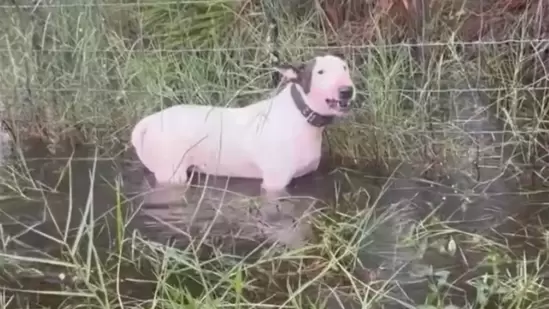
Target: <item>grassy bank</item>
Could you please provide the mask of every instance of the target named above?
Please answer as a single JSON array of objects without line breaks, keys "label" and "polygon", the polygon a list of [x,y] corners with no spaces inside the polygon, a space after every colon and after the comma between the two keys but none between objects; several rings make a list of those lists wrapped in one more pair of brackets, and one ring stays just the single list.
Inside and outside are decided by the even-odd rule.
[{"label": "grassy bank", "polygon": [[[274,47],[283,61],[304,60],[318,52],[336,50],[349,58],[359,94],[353,115],[328,129],[326,145],[343,178],[388,176],[395,162],[413,166],[414,171],[399,177],[420,178],[426,183],[441,184],[445,176],[458,172],[487,184],[496,184],[504,167],[530,182],[517,195],[527,198],[516,203],[529,210],[546,203],[543,187],[532,188],[532,178],[543,179],[547,114],[544,72],[547,55],[539,34],[541,8],[486,15],[487,26],[479,26],[470,10],[441,0],[423,25],[424,34],[414,28],[421,14],[404,14],[404,21],[391,26],[389,15],[377,11],[336,29],[337,38],[326,24],[325,10],[300,8],[298,14],[284,6],[266,6],[252,1],[164,4],[154,1],[66,1],[0,5],[0,60],[0,99],[5,110],[3,118],[22,140],[37,136],[59,150],[67,138],[77,144],[95,144],[102,148],[124,145],[133,124],[141,117],[177,102],[199,104],[242,106],[267,94],[272,87],[271,56]],[[361,182],[348,182],[335,202],[313,220],[315,238],[308,248],[280,252],[278,248],[259,251],[246,260],[211,249],[206,255],[198,245],[182,250],[157,247],[129,228],[128,200],[114,183],[106,194],[113,202],[106,217],[114,218],[113,230],[103,231],[93,210],[94,190],[68,195],[69,204],[80,197],[84,215],[72,240],[62,225],[57,236],[47,235],[62,251],[25,259],[15,254],[8,244],[20,246],[16,237],[0,229],[4,246],[0,263],[13,278],[30,281],[0,297],[0,306],[18,306],[24,295],[45,294],[33,278],[42,278],[50,292],[47,301],[68,307],[119,308],[233,307],[238,308],[338,308],[339,303],[368,308],[391,302],[398,308],[414,308],[408,296],[418,283],[425,308],[449,308],[457,302],[467,308],[542,308],[547,303],[546,270],[546,221],[532,209],[525,228],[521,218],[510,217],[511,227],[480,232],[460,228],[438,212],[434,199],[424,198],[426,213],[417,218],[406,213],[413,207],[406,196],[391,202]],[[9,190],[47,207],[55,188],[46,188],[24,167],[7,170]],[[470,191],[482,185],[468,180],[467,189],[448,185],[448,197],[468,200]],[[269,14],[279,19],[277,46],[270,48],[267,39]],[[96,244],[96,233],[105,233],[117,241],[106,246]],[[511,192],[482,192],[491,198]],[[92,187],[103,179],[94,174],[90,182]],[[476,207],[496,207],[495,199]],[[375,188],[383,193],[384,180]],[[21,298],[7,297],[15,290]],[[86,172],[74,178],[89,178]],[[464,201],[453,206],[464,209]]]}]

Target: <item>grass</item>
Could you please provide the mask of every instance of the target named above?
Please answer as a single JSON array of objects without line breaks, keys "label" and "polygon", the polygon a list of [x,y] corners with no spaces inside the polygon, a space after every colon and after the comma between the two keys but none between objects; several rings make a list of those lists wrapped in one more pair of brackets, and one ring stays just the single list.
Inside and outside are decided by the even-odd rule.
[{"label": "grass", "polygon": [[[3,305],[24,306],[29,302],[28,295],[34,295],[42,305],[67,308],[87,307],[100,308],[253,307],[325,308],[325,303],[353,303],[368,307],[391,303],[400,308],[452,308],[450,304],[465,304],[465,308],[477,308],[496,304],[510,308],[543,308],[548,290],[543,286],[546,258],[540,246],[536,254],[529,254],[507,235],[503,241],[492,235],[455,228],[434,211],[417,221],[409,217],[413,207],[405,202],[405,194],[398,193],[402,187],[383,182],[378,190],[343,190],[338,201],[320,214],[312,218],[315,231],[314,241],[307,247],[282,251],[276,247],[264,247],[243,257],[207,246],[211,243],[197,239],[184,248],[163,246],[149,241],[129,225],[137,211],[122,194],[123,185],[106,177],[113,170],[107,158],[93,157],[84,162],[78,157],[66,159],[45,171],[56,170],[67,163],[63,173],[70,181],[55,190],[19,188],[19,192],[28,192],[28,199],[37,202],[28,207],[37,207],[42,201],[45,216],[55,218],[49,228],[31,229],[40,235],[30,236],[31,226],[16,217],[28,210],[12,211],[5,202],[2,217],[10,220],[3,235],[2,263],[6,297]],[[416,306],[407,297],[415,283],[424,291],[423,306]],[[90,169],[88,188],[71,176],[82,164]],[[69,205],[56,207],[55,195],[68,194]],[[40,236],[48,238],[33,248],[29,243]],[[49,159],[30,160],[31,170]],[[342,186],[355,186],[359,183],[355,178]],[[528,242],[541,241],[533,234],[529,234]],[[386,198],[395,196],[399,203],[391,204]],[[106,195],[111,204],[106,204],[100,197]],[[342,172],[343,176],[352,178],[351,172]],[[184,240],[186,233],[174,233]],[[25,205],[20,199],[16,199],[20,207]],[[146,233],[146,227],[142,225],[140,230]],[[37,171],[28,176],[36,178]]]},{"label": "grass", "polygon": [[[277,6],[269,7],[250,1],[243,6],[225,2],[166,5],[154,1],[128,2],[71,0],[35,7],[0,4],[0,40],[0,97],[4,110],[3,117],[18,138],[19,147],[3,170],[0,234],[3,292],[0,296],[0,308],[37,307],[28,303],[59,308],[338,308],[352,305],[363,308],[543,308],[547,302],[547,223],[543,209],[548,200],[543,187],[547,114],[543,50],[528,41],[533,37],[531,14],[516,15],[493,27],[517,43],[462,43],[455,26],[465,20],[449,7],[433,14],[425,41],[445,43],[413,47],[395,42],[382,27],[367,30],[375,34],[374,41],[359,48],[327,47],[333,34],[321,30],[322,14],[316,9],[297,16]],[[129,131],[138,118],[177,102],[239,106],[267,95],[271,88],[271,48],[266,38],[266,10],[280,17],[277,50],[284,61],[303,60],[321,50],[342,50],[353,66],[353,77],[360,92],[353,115],[328,129],[326,138],[333,174],[325,178],[338,180],[323,189],[335,191],[335,198],[311,218],[313,236],[308,246],[292,250],[266,244],[248,253],[232,253],[205,233],[196,239],[188,239],[186,231],[177,231],[176,237],[191,243],[183,248],[160,245],[147,238],[146,226],[134,225],[139,218],[138,198],[126,194],[126,178],[119,176],[120,149],[126,147]],[[86,149],[80,156],[67,155],[67,140]],[[35,213],[38,207],[42,212],[41,221],[29,223],[22,214]],[[33,149],[37,138],[49,145],[46,153]],[[480,39],[487,41],[503,39],[493,32]],[[201,12],[200,23],[187,12]],[[428,55],[424,61],[416,61],[421,51]],[[402,163],[404,171],[392,172]]]}]

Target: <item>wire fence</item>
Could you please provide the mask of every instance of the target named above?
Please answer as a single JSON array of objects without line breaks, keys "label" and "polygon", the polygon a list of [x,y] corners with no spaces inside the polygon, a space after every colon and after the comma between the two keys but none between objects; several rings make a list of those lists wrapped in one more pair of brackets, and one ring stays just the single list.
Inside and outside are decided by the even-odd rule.
[{"label": "wire fence", "polygon": [[[388,93],[401,93],[426,94],[433,93],[437,94],[444,93],[462,93],[485,92],[502,92],[512,90],[518,92],[525,91],[527,92],[548,90],[549,87],[530,87],[526,86],[522,87],[513,87],[488,88],[458,88],[436,89],[383,89],[383,92]],[[42,87],[37,88],[33,87],[22,87],[22,89],[34,91],[57,92],[78,92],[82,91],[96,93],[118,94],[122,93],[133,94],[142,94],[151,93],[151,91],[145,90],[123,89],[86,88],[78,87],[64,87],[60,88]],[[177,95],[178,94],[192,94],[198,92],[208,94],[213,94],[234,93],[238,95],[250,95],[263,94],[273,90],[270,88],[260,88],[254,90],[230,89],[210,90],[206,89],[194,90],[174,90],[169,92]],[[15,88],[0,88],[5,92],[13,91]],[[366,92],[363,90],[359,89],[358,92]]]},{"label": "wire fence", "polygon": [[[531,39],[509,39],[489,41],[484,40],[472,41],[439,41],[415,43],[402,42],[390,44],[376,43],[350,45],[344,44],[336,46],[332,45],[297,45],[293,44],[284,46],[284,49],[295,50],[336,50],[347,49],[361,51],[371,49],[394,49],[420,47],[446,47],[451,48],[454,46],[486,46],[516,44],[526,44],[531,46],[549,43],[549,39],[539,39],[533,38]],[[117,51],[129,53],[179,53],[202,52],[217,52],[240,51],[260,51],[265,49],[265,46],[244,46],[242,47],[199,48],[157,49],[153,48],[143,49],[122,49]],[[76,52],[93,53],[112,53],[116,49],[69,49],[57,48],[55,49],[41,48],[39,49],[21,50],[25,51],[53,52],[58,53],[72,53]],[[19,51],[11,48],[0,48],[0,52],[8,52]]]},{"label": "wire fence", "polygon": [[[289,61],[305,52],[309,57],[316,51],[342,51],[350,56],[360,98],[359,110],[371,116],[355,119],[354,128],[374,127],[388,136],[379,143],[402,144],[403,135],[427,136],[431,134],[446,135],[459,121],[468,123],[460,126],[466,136],[512,132],[516,143],[538,148],[541,136],[548,133],[546,92],[549,88],[545,65],[549,63],[549,39],[546,35],[467,40],[460,39],[452,29],[450,35],[393,42],[389,40],[333,44],[327,44],[320,31],[311,36],[312,28],[292,28],[284,24],[287,20],[274,17],[281,11],[253,13],[240,19],[249,18],[252,30],[239,41],[235,39],[226,40],[227,44],[190,47],[183,43],[189,34],[179,28],[177,5],[210,5],[210,1],[174,1],[119,3],[110,2],[76,3],[48,1],[36,1],[16,4],[0,4],[0,14],[11,17],[0,22],[5,31],[0,37],[0,90],[7,105],[16,110],[14,117],[37,106],[58,118],[67,117],[67,110],[74,110],[73,118],[107,120],[113,114],[130,114],[128,122],[163,106],[158,97],[175,96],[183,101],[221,104],[239,97],[253,100],[273,89],[269,85],[271,54],[280,52],[282,60]],[[478,112],[503,120],[503,124],[495,127],[485,123],[470,129]],[[427,59],[419,59],[412,54],[418,49],[430,49]],[[128,20],[120,20],[116,14],[122,11],[131,15]],[[197,31],[214,27],[213,23],[204,23]],[[430,137],[431,143],[443,143],[442,137]],[[146,21],[142,11],[147,9],[152,16]],[[466,46],[477,48],[474,53],[465,53]],[[275,38],[269,36],[276,21]],[[22,104],[21,96],[33,104]],[[495,105],[497,112],[486,112]],[[483,94],[486,98],[478,99],[475,94]],[[454,99],[458,95],[464,95],[466,99]],[[225,1],[229,7],[236,1]],[[400,156],[409,150],[398,150]],[[267,5],[262,10],[276,9]],[[473,111],[480,106],[484,111]]]}]

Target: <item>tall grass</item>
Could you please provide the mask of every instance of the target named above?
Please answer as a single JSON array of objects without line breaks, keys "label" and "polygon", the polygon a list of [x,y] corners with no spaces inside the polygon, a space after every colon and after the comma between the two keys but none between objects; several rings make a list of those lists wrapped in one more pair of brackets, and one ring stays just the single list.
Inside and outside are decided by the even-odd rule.
[{"label": "tall grass", "polygon": [[[14,217],[10,219],[22,232],[16,233],[9,227],[1,234],[3,247],[1,253],[4,308],[11,308],[7,303],[25,307],[37,303],[54,307],[77,308],[84,306],[90,308],[177,308],[181,307],[336,308],[340,303],[346,306],[416,308],[453,308],[451,304],[462,304],[464,308],[481,308],[496,305],[512,308],[544,308],[548,291],[543,280],[547,260],[543,249],[536,255],[526,254],[495,238],[454,228],[451,222],[442,221],[434,212],[416,221],[409,216],[413,207],[404,201],[391,205],[385,197],[398,194],[388,178],[377,193],[360,188],[355,191],[344,191],[339,200],[323,213],[311,218],[316,235],[307,247],[282,251],[277,247],[267,247],[248,255],[241,256],[218,250],[208,250],[196,241],[185,247],[173,247],[147,241],[137,230],[131,231],[130,221],[136,210],[120,192],[121,184],[111,184],[109,179],[103,178],[106,159],[97,156],[88,159],[89,185],[87,196],[76,196],[86,190],[73,175],[80,163],[69,157],[58,166],[66,166],[62,177],[69,182],[56,192],[42,190],[44,212],[49,229],[30,226]],[[51,194],[71,193],[67,214],[63,215],[52,202]],[[32,254],[21,254],[29,248],[27,241],[39,236],[47,240]],[[415,285],[421,288],[425,296],[422,300],[410,295]],[[102,205],[101,195],[112,196],[112,206]],[[115,242],[105,243],[100,237],[103,232]],[[2,218],[10,217],[10,211],[3,205]],[[355,187],[362,185],[354,181],[348,184]]]},{"label": "tall grass", "polygon": [[[267,39],[271,13],[278,17],[277,51],[283,61],[304,60],[318,52],[338,50],[350,60],[359,95],[352,115],[328,129],[326,146],[344,177],[375,178],[367,167],[377,166],[383,177],[402,161],[416,169],[412,176],[431,174],[422,181],[451,188],[451,196],[464,200],[455,208],[466,208],[470,192],[495,181],[496,175],[510,165],[516,173],[544,180],[545,147],[547,115],[544,72],[546,51],[533,41],[532,14],[516,15],[497,26],[505,36],[485,35],[484,40],[513,39],[518,41],[499,43],[461,42],[458,27],[468,21],[446,2],[443,10],[435,11],[424,27],[429,30],[418,44],[395,44],[384,27],[372,25],[373,41],[357,47],[328,46],[333,35],[323,28],[324,12],[315,7],[296,14],[281,7],[262,5],[253,1],[186,2],[167,4],[156,1],[67,1],[1,4],[0,12],[0,99],[4,106],[3,117],[22,140],[37,136],[58,147],[69,136],[77,136],[77,143],[96,144],[99,149],[126,142],[128,133],[137,119],[174,103],[243,106],[267,94],[272,86],[272,50]],[[503,235],[471,232],[438,215],[434,197],[421,218],[412,217],[413,197],[392,203],[382,198],[394,191],[373,192],[362,183],[351,183],[323,213],[313,217],[314,238],[307,247],[293,250],[258,249],[246,259],[214,249],[205,257],[204,248],[192,244],[184,249],[157,245],[130,228],[133,209],[123,191],[123,180],[111,184],[111,189],[96,195],[94,187],[105,181],[95,173],[99,150],[93,152],[93,163],[84,173],[74,174],[70,158],[52,185],[37,180],[22,149],[17,150],[17,163],[4,168],[5,199],[16,197],[13,208],[30,202],[44,206],[44,214],[54,231],[42,232],[12,216],[7,202],[2,216],[24,227],[23,232],[13,234],[7,224],[0,223],[2,278],[10,284],[0,296],[0,307],[24,306],[25,295],[39,295],[53,306],[101,308],[251,307],[266,308],[337,308],[342,304],[369,308],[393,305],[399,308],[419,308],[410,294],[416,284],[422,284],[422,308],[452,308],[457,302],[465,308],[544,308],[548,300],[545,281],[547,240],[544,221]],[[21,239],[30,229],[54,244],[56,253],[22,254],[12,248],[27,248]],[[480,169],[491,176],[465,190],[458,182],[441,185],[442,177],[459,170],[472,177]],[[65,194],[66,217],[78,223],[72,227],[59,218],[51,197]],[[90,177],[87,193],[75,193],[74,181]],[[113,197],[105,214],[97,214],[102,195]],[[535,251],[512,247],[514,238],[532,245]],[[96,234],[107,233],[114,243],[100,244]],[[498,120],[496,128],[484,126],[488,118]],[[503,135],[501,146],[484,139],[496,139]],[[109,229],[97,222],[110,217]],[[59,188],[67,180],[69,184],[66,192]],[[426,41],[445,42],[430,45]],[[531,190],[522,195],[536,195]]]},{"label": "tall grass", "polygon": [[[141,3],[121,3],[106,1],[80,6],[74,2],[60,2],[56,5],[30,6],[3,6],[3,28],[7,29],[2,38],[2,94],[15,128],[33,131],[26,134],[46,135],[56,144],[69,132],[83,132],[82,141],[125,139],[129,129],[137,119],[153,111],[178,103],[241,106],[266,95],[272,86],[272,49],[268,43],[269,16],[275,14],[278,19],[277,51],[282,61],[303,60],[320,51],[342,50],[355,65],[353,73],[360,94],[353,117],[330,131],[330,139],[338,156],[364,162],[385,158],[400,160],[425,159],[425,150],[420,150],[434,135],[423,133],[427,130],[445,131],[454,104],[449,96],[456,89],[490,89],[485,105],[493,106],[506,123],[520,130],[525,126],[541,127],[543,122],[510,124],[525,117],[538,120],[546,110],[543,93],[531,89],[545,87],[541,80],[533,84],[526,83],[525,74],[538,71],[543,59],[537,59],[528,43],[474,44],[464,45],[457,41],[456,31],[447,25],[449,11],[434,12],[431,23],[425,25],[430,30],[424,41],[442,40],[445,45],[419,47],[402,45],[383,47],[392,43],[391,38],[386,38],[383,28],[374,29],[376,45],[368,45],[358,48],[315,48],[330,44],[330,35],[318,30],[324,16],[321,11],[311,10],[299,17],[278,7],[226,1],[173,4],[152,1]],[[520,39],[532,34],[525,20],[531,15],[517,16],[515,24],[502,24],[510,34],[505,38]],[[420,49],[429,56],[420,62],[416,56]]]}]

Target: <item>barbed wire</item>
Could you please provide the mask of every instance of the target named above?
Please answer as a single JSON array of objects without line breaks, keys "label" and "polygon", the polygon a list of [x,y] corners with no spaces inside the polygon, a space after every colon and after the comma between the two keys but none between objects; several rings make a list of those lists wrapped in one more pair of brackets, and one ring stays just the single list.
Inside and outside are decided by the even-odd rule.
[{"label": "barbed wire", "polygon": [[[143,7],[163,5],[198,4],[212,4],[212,0],[183,0],[179,1],[174,1],[144,2],[140,1],[132,3],[102,3],[98,2],[94,3],[66,3],[62,4],[58,3],[44,3],[44,1],[37,1],[37,3],[31,4],[1,4],[0,8],[21,8],[25,9],[46,8],[75,8],[82,7],[80,8],[99,7]],[[236,3],[240,1],[234,0],[216,0],[216,3]]]},{"label": "barbed wire", "polygon": [[[534,44],[545,43],[549,43],[549,39],[533,39],[510,39],[485,41],[481,40],[471,41],[441,41],[410,43],[404,42],[389,44],[360,44],[354,45],[344,44],[335,46],[331,45],[319,45],[301,46],[293,44],[284,45],[283,43],[279,45],[282,49],[293,50],[312,50],[316,49],[329,50],[349,49],[400,48],[405,47],[409,48],[420,47],[446,47],[454,45],[475,46],[514,44],[525,44],[530,43]],[[158,53],[169,52],[173,53],[200,52],[244,51],[265,50],[266,46],[225,47],[213,48],[189,48],[167,49],[129,49],[125,48],[99,49],[88,49],[77,47],[70,49],[66,48],[44,49],[31,48],[27,49],[17,48],[0,48],[0,53],[7,53],[17,51],[30,51],[58,53],[72,53],[76,52],[103,53],[123,52],[132,53]]]},{"label": "barbed wire", "polygon": [[[420,138],[430,134],[436,134],[459,137],[492,136],[492,140],[487,144],[472,140],[464,141],[463,144],[477,145],[481,146],[480,151],[484,150],[509,145],[520,144],[524,142],[523,137],[518,135],[536,134],[549,133],[549,128],[539,127],[528,129],[521,128],[497,129],[495,128],[470,131],[462,127],[455,125],[455,121],[483,121],[487,119],[475,119],[469,120],[465,118],[457,118],[450,121],[441,121],[431,120],[430,122],[434,123],[438,128],[428,129],[411,126],[405,127],[387,132],[387,127],[369,123],[358,123],[352,122],[351,126],[357,129],[380,131],[385,131],[388,137],[393,134],[396,135]],[[88,117],[80,121],[79,124],[89,123],[93,123],[97,124],[96,128],[107,128],[112,126],[111,117],[101,113],[96,116]],[[15,117],[10,118],[6,118],[5,121],[22,125],[33,123],[27,119]],[[531,121],[536,119],[519,117],[512,119],[516,121]],[[59,120],[59,123],[72,123],[72,120]],[[503,135],[512,133],[516,136],[502,138]],[[492,156],[484,155],[483,158],[495,158]],[[346,122],[345,118],[341,118],[341,123]],[[106,120],[106,123],[100,121],[102,119]],[[436,143],[436,138],[431,141]],[[416,124],[421,127],[421,123]],[[446,126],[439,127],[441,124]],[[130,125],[130,123],[122,125]]]},{"label": "barbed wire", "polygon": [[[15,90],[25,91],[29,90],[38,92],[42,91],[53,92],[78,92],[82,91],[87,92],[113,93],[118,94],[177,94],[203,93],[212,94],[223,94],[232,93],[242,95],[254,95],[266,93],[272,91],[272,88],[261,88],[253,90],[226,89],[218,90],[185,90],[163,91],[159,91],[124,89],[109,89],[97,88],[75,87],[58,88],[44,87],[2,87],[0,90],[4,93],[8,93]],[[497,87],[475,88],[456,88],[434,89],[425,89],[421,88],[413,89],[400,88],[394,89],[384,89],[375,92],[394,93],[467,93],[474,92],[529,91],[538,91],[549,90],[549,86],[545,87],[520,87],[511,86],[507,87]],[[358,93],[363,94],[369,93],[367,91],[359,90]]]}]

